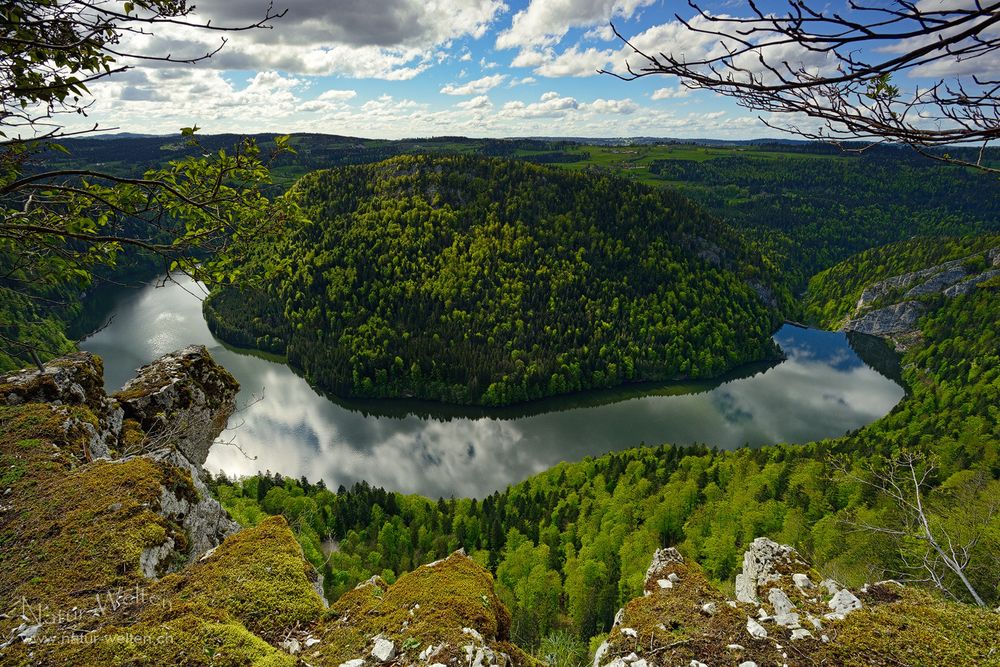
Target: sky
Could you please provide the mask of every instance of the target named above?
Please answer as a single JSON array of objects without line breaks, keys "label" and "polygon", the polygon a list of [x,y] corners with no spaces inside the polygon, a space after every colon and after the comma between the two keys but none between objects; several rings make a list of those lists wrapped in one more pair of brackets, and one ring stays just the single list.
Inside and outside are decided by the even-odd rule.
[{"label": "sky", "polygon": [[[691,9],[678,0],[275,0],[274,9],[286,15],[270,22],[271,29],[226,34],[226,46],[212,58],[190,67],[150,61],[91,86],[95,98],[86,118],[75,119],[70,127],[91,123],[112,131],[167,134],[197,123],[203,133],[310,132],[377,138],[442,136],[559,136],[604,137],[636,136],[746,138],[781,135],[760,122],[757,115],[710,91],[693,91],[662,75],[626,82],[596,70],[625,71],[626,62],[639,63],[634,53],[610,31],[610,21],[642,50],[697,54],[712,48],[711,39],[688,31],[674,18],[674,11],[690,17]],[[174,26],[156,26],[155,35],[130,40],[128,47],[138,51],[178,57],[199,55],[218,46],[221,34]],[[266,0],[203,0],[191,18],[228,26],[251,24],[267,12]],[[721,13],[746,11],[742,0],[723,0],[706,6]]]}]

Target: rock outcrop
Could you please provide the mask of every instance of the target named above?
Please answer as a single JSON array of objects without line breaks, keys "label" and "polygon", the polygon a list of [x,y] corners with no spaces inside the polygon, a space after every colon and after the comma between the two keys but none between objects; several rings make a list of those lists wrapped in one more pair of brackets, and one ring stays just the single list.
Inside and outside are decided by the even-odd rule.
[{"label": "rock outcrop", "polygon": [[[622,608],[606,641],[595,651],[594,667],[634,667],[722,665],[882,665],[897,664],[902,654],[911,656],[904,664],[922,665],[945,664],[948,660],[918,658],[906,646],[926,642],[929,636],[938,636],[946,647],[951,620],[943,620],[948,615],[970,619],[977,612],[964,606],[932,601],[926,594],[885,581],[853,591],[832,580],[822,579],[794,549],[765,538],[756,538],[744,554],[742,571],[736,577],[736,601],[727,598],[708,581],[700,567],[685,560],[675,549],[658,549],[646,576],[644,595]],[[953,664],[990,664],[992,630],[984,630],[973,645],[977,655],[962,654]],[[985,616],[986,625],[1000,630],[1000,615]],[[946,648],[934,655],[954,655]]]},{"label": "rock outcrop", "polygon": [[913,337],[919,335],[918,319],[927,311],[927,305],[923,299],[939,295],[950,298],[969,293],[979,285],[1000,275],[1000,248],[993,249],[939,264],[921,270],[890,277],[868,286],[862,293],[851,316],[843,326],[843,330],[890,338],[895,342],[897,349],[905,349]]},{"label": "rock outcrop", "polygon": [[203,464],[215,439],[224,428],[235,407],[235,397],[240,385],[229,372],[214,362],[204,346],[191,346],[162,357],[139,369],[138,375],[127,383],[114,397],[122,407],[126,418],[134,419],[151,439],[176,447],[193,465]]}]

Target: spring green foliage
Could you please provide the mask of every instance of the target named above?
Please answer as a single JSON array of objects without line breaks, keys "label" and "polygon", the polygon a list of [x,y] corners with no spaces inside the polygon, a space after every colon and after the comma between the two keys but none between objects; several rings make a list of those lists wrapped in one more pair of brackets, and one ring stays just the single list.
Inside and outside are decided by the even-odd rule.
[{"label": "spring green foliage", "polygon": [[[375,573],[406,570],[462,547],[495,568],[500,595],[512,611],[514,635],[527,642],[539,642],[551,632],[565,627],[583,639],[609,629],[615,609],[640,594],[651,551],[661,545],[677,545],[719,582],[732,582],[746,544],[762,534],[794,545],[827,574],[856,585],[870,577],[896,576],[905,569],[897,546],[883,536],[853,529],[846,521],[892,526],[897,519],[894,506],[832,465],[831,454],[846,457],[847,469],[860,474],[864,464],[909,447],[933,456],[938,467],[925,499],[935,527],[958,537],[980,531],[969,573],[978,591],[994,605],[1000,600],[1000,572],[993,556],[1000,548],[1000,518],[981,524],[1000,500],[1000,315],[997,286],[986,284],[971,294],[942,302],[921,321],[925,339],[902,357],[908,396],[886,417],[843,438],[796,446],[785,445],[725,452],[667,446],[629,450],[554,468],[484,499],[432,500],[392,493],[362,485],[334,492],[303,482],[266,476],[217,484],[220,498],[239,520],[277,511],[306,524],[299,536],[327,577],[328,593],[335,596]],[[318,554],[320,537],[329,535],[338,540],[338,548],[325,564]],[[849,269],[842,266],[815,284],[835,295],[836,287],[825,283]],[[895,254],[919,258],[920,239]],[[561,595],[557,612],[550,607],[553,590]],[[905,270],[923,268],[917,259]]]},{"label": "spring green foliage", "polygon": [[576,390],[609,387],[632,381],[712,377],[743,363],[775,355],[769,335],[778,322],[776,310],[765,306],[749,283],[787,300],[773,268],[733,230],[712,220],[681,197],[610,178],[586,176],[522,163],[466,157],[431,158],[406,156],[370,166],[315,172],[303,178],[294,191],[310,224],[279,242],[262,244],[256,262],[263,267],[265,289],[218,292],[205,309],[212,330],[230,342],[283,351],[311,382],[344,397],[412,396],[458,403],[508,404]]},{"label": "spring green foliage", "polygon": [[986,268],[982,251],[1000,246],[1000,235],[990,234],[981,236],[924,238],[895,243],[859,253],[849,261],[838,264],[818,274],[811,279],[804,300],[804,310],[807,318],[824,326],[834,328],[841,326],[845,318],[852,313],[859,298],[866,287],[885,279],[912,271],[912,267],[934,266],[948,261],[969,258],[969,268],[981,271]]}]

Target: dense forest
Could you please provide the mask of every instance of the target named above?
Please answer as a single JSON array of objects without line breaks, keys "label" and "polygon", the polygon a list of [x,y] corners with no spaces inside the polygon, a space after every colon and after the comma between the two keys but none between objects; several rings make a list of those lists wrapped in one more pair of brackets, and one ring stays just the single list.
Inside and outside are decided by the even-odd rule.
[{"label": "dense forest", "polygon": [[284,353],[310,382],[343,397],[409,397],[500,406],[583,389],[609,387],[628,382],[712,377],[747,362],[774,357],[777,351],[769,337],[791,299],[775,268],[736,232],[677,195],[611,177],[580,174],[518,162],[467,157],[402,157],[374,165],[312,172],[293,189],[307,222],[280,238],[264,239],[244,273],[249,287],[215,292],[204,307],[212,332],[229,342]]},{"label": "dense forest", "polygon": [[962,169],[943,169],[931,161],[904,151],[887,149],[849,158],[828,149],[814,157],[735,155],[707,160],[658,160],[649,169],[722,219],[747,232],[769,248],[795,285],[803,285],[808,277],[860,251],[917,236],[957,235],[1000,230],[1000,182]]},{"label": "dense forest", "polygon": [[[978,531],[968,574],[993,606],[1000,600],[996,554],[1000,548],[1000,519],[988,510],[1000,492],[1000,286],[994,280],[971,294],[942,302],[920,322],[925,339],[902,358],[908,395],[887,417],[844,437],[803,445],[720,451],[666,445],[619,452],[577,463],[565,463],[484,499],[425,499],[361,485],[335,490],[269,473],[237,481],[216,478],[216,493],[237,520],[250,526],[270,514],[283,513],[296,528],[307,557],[324,573],[327,592],[334,598],[376,572],[388,578],[461,547],[495,572],[500,595],[513,611],[515,640],[532,647],[552,632],[569,630],[584,641],[609,629],[616,608],[639,593],[651,551],[661,545],[677,545],[725,585],[739,569],[743,547],[762,534],[796,546],[828,574],[850,583],[898,574],[920,549],[919,542],[896,543],[886,535],[857,529],[858,523],[891,526],[900,520],[898,508],[853,476],[868,464],[909,449],[933,460],[932,491],[925,499],[933,523],[958,539]],[[810,287],[834,298],[856,288],[839,278],[871,261],[868,252],[815,279]],[[919,239],[883,252],[899,260],[892,271],[919,269],[931,262],[927,240]],[[957,248],[996,247],[996,238],[949,241],[933,261]]]}]

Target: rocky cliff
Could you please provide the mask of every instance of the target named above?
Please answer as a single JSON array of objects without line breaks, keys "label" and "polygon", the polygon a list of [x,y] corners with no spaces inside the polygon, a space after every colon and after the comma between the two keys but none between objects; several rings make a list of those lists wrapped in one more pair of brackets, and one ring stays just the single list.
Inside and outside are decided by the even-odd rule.
[{"label": "rocky cliff", "polygon": [[918,319],[929,310],[933,298],[950,298],[969,293],[981,284],[1000,276],[1000,248],[994,248],[989,251],[935,265],[924,269],[890,277],[871,285],[864,290],[855,307],[853,313],[842,328],[847,331],[890,338],[900,350],[908,347],[919,334]]},{"label": "rocky cliff", "polygon": [[[203,484],[200,464],[231,413],[238,383],[199,346],[168,355],[147,367],[117,395],[103,392],[101,360],[84,352],[53,362],[45,368],[0,377],[0,665],[216,665],[382,667],[504,667],[538,663],[510,640],[510,615],[495,592],[492,576],[460,551],[403,575],[391,586],[375,576],[327,607],[317,573],[308,562],[284,518],[276,515],[244,530],[232,522]],[[814,571],[792,548],[759,538],[747,550],[732,596],[725,595],[675,549],[657,550],[645,579],[645,595],[626,604],[594,658],[594,667],[651,667],[655,665],[1000,665],[1000,614],[946,603],[888,581],[851,591]]]}]

